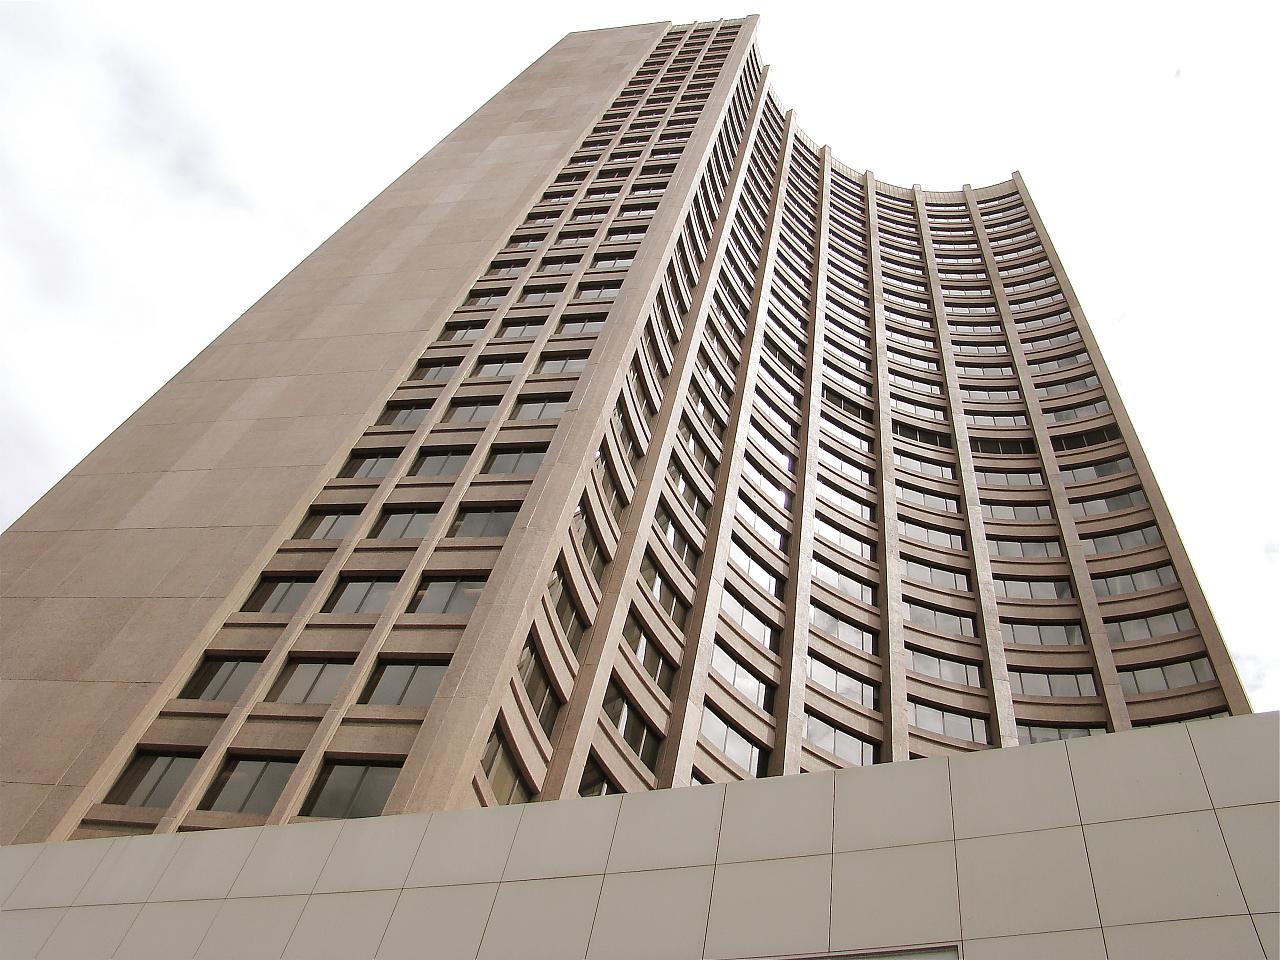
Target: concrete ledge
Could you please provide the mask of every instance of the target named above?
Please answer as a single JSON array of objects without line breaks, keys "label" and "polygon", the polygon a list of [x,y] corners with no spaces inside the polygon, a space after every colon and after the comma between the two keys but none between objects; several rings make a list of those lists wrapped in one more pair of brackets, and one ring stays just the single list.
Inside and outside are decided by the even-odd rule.
[{"label": "concrete ledge", "polygon": [[0,940],[5,958],[133,958],[473,958],[487,959],[820,957],[931,948],[913,958],[1151,959],[1277,960],[1278,866],[1280,715],[1272,713],[1177,724],[1082,740],[778,779],[511,807],[163,836],[141,836],[0,848]]}]

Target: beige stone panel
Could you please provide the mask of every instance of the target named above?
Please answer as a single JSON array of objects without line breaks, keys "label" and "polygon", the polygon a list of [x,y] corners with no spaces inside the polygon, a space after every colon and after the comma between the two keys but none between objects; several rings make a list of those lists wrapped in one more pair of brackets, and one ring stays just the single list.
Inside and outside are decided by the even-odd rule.
[{"label": "beige stone panel", "polygon": [[92,529],[114,526],[130,508],[134,499],[146,488],[146,484],[155,482],[155,476],[151,476],[141,483],[128,476],[122,484],[120,476],[79,475],[66,477],[42,498],[39,518],[19,518],[12,529],[16,530],[37,531]]},{"label": "beige stone panel", "polygon": [[964,941],[965,960],[1108,960],[1101,929],[1086,929],[985,939],[968,939]]},{"label": "beige stone panel", "polygon": [[[318,311],[304,329],[303,334],[309,337],[335,337],[358,331],[381,334],[404,333],[421,330],[434,324],[439,314],[439,298],[423,297],[415,299],[406,299],[399,302],[373,305],[363,304],[334,304]],[[417,255],[412,248],[394,252],[395,258],[405,260]],[[385,256],[392,257],[389,250]]]},{"label": "beige stone panel", "polygon": [[1247,916],[1227,916],[1108,927],[1104,930],[1109,960],[1206,960],[1210,958],[1226,960],[1264,960],[1264,955],[1253,925]]},{"label": "beige stone panel", "polygon": [[[27,546],[34,555],[34,559],[23,569],[11,566],[0,580],[0,586],[5,597],[44,597],[56,595],[51,588],[64,579],[71,568],[83,555],[83,545],[97,534],[83,531],[65,532],[49,531],[29,534],[24,537]],[[43,541],[45,548],[37,551],[32,549],[35,545],[32,541]]]},{"label": "beige stone panel", "polygon": [[202,628],[219,604],[218,599],[157,598],[142,604],[122,629],[93,656],[83,675],[96,680],[161,683],[168,675],[174,662],[187,648],[191,636]]},{"label": "beige stone panel", "polygon": [[713,869],[710,865],[606,875],[593,926],[587,956],[593,960],[649,960],[660,957],[670,960],[696,960],[702,956],[710,903]]},{"label": "beige stone panel", "polygon": [[199,441],[211,429],[212,421],[143,425],[125,424],[83,460],[76,470],[76,475],[96,474],[145,473],[172,469],[190,447]]},{"label": "beige stone panel", "polygon": [[47,784],[12,782],[0,782],[0,837],[8,839],[17,836],[23,827],[34,814],[49,792],[49,788]]},{"label": "beige stone panel", "polygon": [[957,841],[956,848],[961,913],[965,935],[980,938],[1046,932],[1099,926],[1099,916],[1082,832],[1079,826]]},{"label": "beige stone panel", "polygon": [[0,622],[3,626],[0,636],[0,677],[10,676],[6,660],[6,638],[18,632],[37,611],[42,601],[37,598],[14,597],[0,599]]},{"label": "beige stone panel", "polygon": [[175,466],[180,470],[311,465],[322,465],[332,457],[335,437],[350,435],[357,425],[352,416],[304,417],[225,421],[210,424],[207,433],[193,444]]},{"label": "beige stone panel", "polygon": [[472,958],[476,956],[498,889],[498,883],[410,889],[402,891],[377,952],[378,960],[422,960],[423,944],[429,942],[441,957],[461,957]]},{"label": "beige stone panel", "polygon": [[18,782],[51,784],[60,783],[84,785],[88,780],[73,777],[74,762],[106,737],[118,739],[125,726],[119,720],[120,712],[138,708],[151,691],[149,685],[106,682],[32,680],[0,681],[0,754],[6,778]]},{"label": "beige stone panel", "polygon": [[154,395],[125,422],[127,427],[185,422],[194,422],[232,418],[227,413],[245,394],[279,387],[274,381],[174,381],[162,391]]},{"label": "beige stone panel", "polygon": [[[101,679],[86,670],[101,651],[136,614],[143,604],[141,599],[52,598],[34,601],[36,605],[22,625],[6,623],[0,648],[4,677],[9,680],[35,678],[69,680],[76,679]],[[52,636],[58,642],[48,642]]]},{"label": "beige stone panel", "polygon": [[69,908],[42,948],[38,956],[43,960],[105,960],[113,955],[140,911],[141,903],[117,905],[81,906]]},{"label": "beige stone panel", "polygon": [[1099,908],[1104,925],[1110,925],[1246,913],[1245,902],[1216,818],[1212,810],[1089,825],[1085,830]]},{"label": "beige stone panel", "polygon": [[[0,798],[8,795],[11,789],[20,789],[24,802],[22,813],[6,811],[0,817],[6,831],[0,837],[3,842],[20,844],[37,843],[47,838],[57,822],[62,810],[80,794],[82,786],[74,784],[54,786],[43,784],[0,782]],[[39,797],[30,796],[38,791]],[[8,832],[11,826],[14,832]]]},{"label": "beige stone panel", "polygon": [[0,596],[8,597],[12,595],[7,588],[13,571],[26,570],[37,564],[46,552],[55,547],[59,543],[59,538],[37,530],[28,531],[16,529],[16,525],[8,530],[0,540]]},{"label": "beige stone panel", "polygon": [[835,854],[831,885],[831,949],[858,949],[893,946],[908,943],[953,940],[961,935],[954,845],[949,842],[916,844]]}]

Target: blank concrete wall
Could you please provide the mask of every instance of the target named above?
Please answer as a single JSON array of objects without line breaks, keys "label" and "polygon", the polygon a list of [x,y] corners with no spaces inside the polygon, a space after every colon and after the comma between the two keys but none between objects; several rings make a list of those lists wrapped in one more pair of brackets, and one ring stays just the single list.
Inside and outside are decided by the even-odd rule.
[{"label": "blank concrete wall", "polygon": [[137,741],[136,724],[155,715],[148,707],[183,656],[201,646],[207,625],[239,604],[250,578],[302,512],[471,283],[667,26],[654,24],[568,35],[366,206],[243,315],[80,463],[0,538],[4,670],[0,693],[0,844],[43,839],[94,779],[113,775],[108,755]]},{"label": "blank concrete wall", "polygon": [[1210,960],[1279,958],[1277,854],[1280,730],[1277,713],[1196,722],[1015,749],[733,784],[486,809],[197,833],[77,841],[0,848],[0,939],[5,957],[224,958],[467,958],[527,960],[792,957],[920,946],[955,946],[966,960]]}]

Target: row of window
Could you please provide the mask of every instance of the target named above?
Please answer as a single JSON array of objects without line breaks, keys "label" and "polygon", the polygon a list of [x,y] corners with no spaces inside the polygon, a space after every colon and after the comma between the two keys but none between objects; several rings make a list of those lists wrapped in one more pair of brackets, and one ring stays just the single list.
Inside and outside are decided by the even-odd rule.
[{"label": "row of window", "polygon": [[[299,811],[302,816],[333,818],[360,818],[380,815],[399,773],[401,764],[353,762],[330,760],[325,763]],[[298,764],[297,758],[268,758],[233,755],[229,756],[197,806],[201,810],[264,816],[271,812]],[[199,757],[192,755],[138,752],[105,797],[104,803],[163,809],[169,807],[195,767]]]},{"label": "row of window", "polygon": [[[407,613],[466,614],[473,609],[486,582],[484,577],[471,577],[424,575],[406,609]],[[323,608],[323,612],[350,613],[378,613],[383,610],[399,578],[366,577],[345,577],[340,579]],[[291,615],[298,610],[315,582],[315,578],[264,576],[242,607],[242,611],[278,615]]]}]

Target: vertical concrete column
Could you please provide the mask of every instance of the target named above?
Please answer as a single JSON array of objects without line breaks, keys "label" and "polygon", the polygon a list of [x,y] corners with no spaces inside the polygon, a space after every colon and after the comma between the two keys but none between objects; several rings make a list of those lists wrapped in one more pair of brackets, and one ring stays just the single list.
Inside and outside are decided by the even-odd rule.
[{"label": "vertical concrete column", "polygon": [[875,177],[870,170],[864,176],[871,287],[873,373],[875,380],[875,400],[881,557],[880,605],[881,614],[880,654],[884,681],[881,696],[881,707],[885,727],[882,761],[910,759],[908,727],[905,634],[902,599],[900,538],[897,523],[897,483],[893,452],[892,414],[888,398],[890,391],[882,266],[881,262]]},{"label": "vertical concrete column", "polygon": [[1021,175],[1015,170],[1013,179],[1062,291],[1103,388],[1160,530],[1174,568],[1196,622],[1231,713],[1248,713],[1251,709],[1246,692],[1239,678],[1168,507],[1137,434],[1072,285]]},{"label": "vertical concrete column", "polygon": [[917,184],[913,192],[930,295],[934,305],[935,324],[944,376],[947,409],[953,428],[966,533],[973,562],[974,591],[978,601],[978,619],[984,646],[992,724],[996,738],[993,742],[995,746],[1015,746],[1018,742],[1006,659],[1001,631],[990,560],[967,425],[943,293],[927,213],[925,196]]},{"label": "vertical concrete column", "polygon": [[1059,525],[1071,578],[1080,608],[1083,632],[1094,657],[1103,700],[1112,730],[1123,730],[1131,727],[1126,705],[1085,557],[1043,412],[1020,338],[976,198],[971,187],[965,186],[965,199],[992,286],[1004,332],[1039,453],[1052,506]]},{"label": "vertical concrete column", "polygon": [[792,661],[791,674],[779,700],[786,707],[778,709],[778,744],[782,751],[782,774],[800,773],[803,748],[807,672],[806,664],[811,614],[812,568],[821,423],[826,317],[827,262],[830,225],[831,155],[829,147],[824,146],[819,153],[820,167],[818,233],[813,253],[815,265],[809,320],[810,334],[806,359],[795,513],[790,549],[789,622],[785,631],[791,635]]}]

